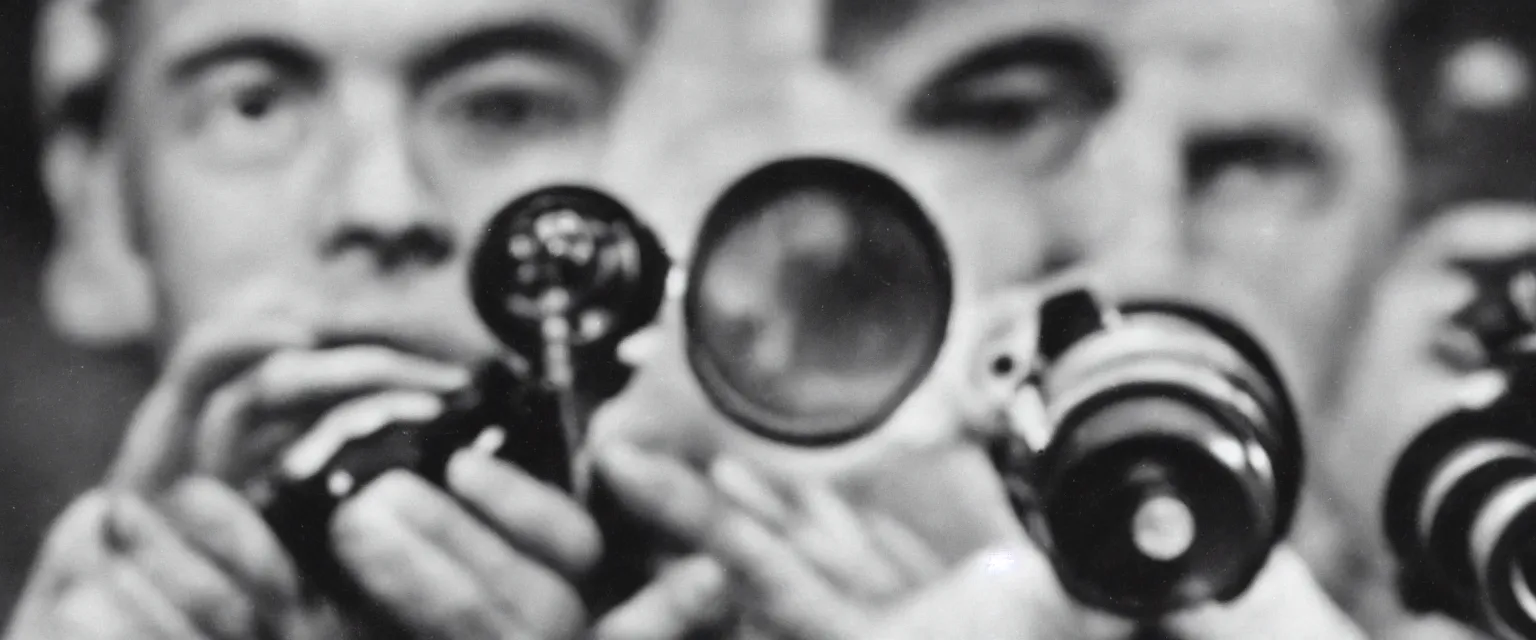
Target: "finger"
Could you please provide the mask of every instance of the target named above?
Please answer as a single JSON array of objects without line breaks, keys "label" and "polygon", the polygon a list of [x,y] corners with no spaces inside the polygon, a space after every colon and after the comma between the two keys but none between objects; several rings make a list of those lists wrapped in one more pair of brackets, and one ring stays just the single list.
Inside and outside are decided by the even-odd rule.
[{"label": "finger", "polygon": [[279,542],[249,504],[224,485],[211,480],[194,478],[180,482],[162,498],[161,508],[168,521],[187,542],[210,559],[244,591],[250,594],[271,623],[272,615],[296,607],[300,599],[300,583],[295,569]]},{"label": "finger", "polygon": [[602,537],[594,521],[569,495],[524,473],[515,466],[473,449],[467,449],[457,453],[450,462],[447,472],[447,484],[451,491],[487,520],[490,525],[519,548],[549,563],[556,570],[567,576],[582,576],[594,567],[602,554]]},{"label": "finger", "polygon": [[35,592],[40,596],[55,593],[67,587],[84,573],[97,569],[109,559],[107,518],[110,501],[101,491],[93,491],[76,500],[59,518],[51,528],[39,554],[39,565],[34,583],[28,587],[28,598]]},{"label": "finger", "polygon": [[1437,216],[1428,228],[1419,233],[1421,248],[1451,258],[1468,258],[1497,259],[1536,249],[1536,220],[1532,219],[1530,205],[1516,204],[1476,203],[1463,206]]},{"label": "finger", "polygon": [[944,562],[936,551],[907,527],[885,513],[875,512],[866,512],[863,518],[869,533],[868,537],[879,553],[889,560],[894,567],[900,572],[905,583],[912,586],[923,585],[939,578],[945,570]]},{"label": "finger", "polygon": [[[371,491],[381,483],[375,482],[356,497],[342,505],[332,523],[331,532],[338,560],[355,576],[359,585],[393,617],[423,636],[468,639],[514,637],[522,631],[511,617],[494,604],[466,567],[462,566],[437,544],[431,542],[404,521],[388,501],[378,499]],[[389,474],[379,479],[384,481],[396,474]]]},{"label": "finger", "polygon": [[444,400],[435,394],[413,391],[398,391],[377,394],[349,401],[328,412],[312,429],[283,455],[280,465],[283,473],[293,479],[304,479],[319,473],[332,458],[347,444],[393,424],[426,422],[440,415],[444,409]]},{"label": "finger", "polygon": [[463,368],[377,345],[363,345],[320,351],[286,350],[273,354],[236,381],[214,394],[199,421],[198,456],[202,469],[225,467],[241,430],[248,427],[252,414],[288,412],[385,389],[405,389],[444,394],[464,388],[472,382],[471,374]]},{"label": "finger", "polygon": [[1228,604],[1207,606],[1192,612],[1177,614],[1167,619],[1165,627],[1179,637],[1194,640],[1242,637],[1261,639],[1323,638],[1345,640],[1366,638],[1363,633],[1318,586],[1302,559],[1289,549],[1281,548],[1276,550],[1253,586],[1236,601]]},{"label": "finger", "polygon": [[761,613],[777,627],[795,637],[826,638],[863,638],[859,631],[868,625],[865,613],[847,602],[785,542],[747,513],[730,508],[699,475],[673,459],[648,454],[622,442],[606,446],[597,456],[598,466],[619,498],[655,525],[714,556],[734,574],[748,590],[741,604]]},{"label": "finger", "polygon": [[162,638],[168,640],[202,640],[191,622],[162,597],[148,579],[134,571],[132,567],[114,562],[96,575],[92,583],[70,590],[60,601],[54,617],[59,628],[57,638],[73,640],[128,638]]},{"label": "finger", "polygon": [[615,442],[594,453],[597,469],[608,481],[608,485],[620,502],[628,506],[630,511],[666,533],[685,543],[698,547],[707,538],[718,512],[726,507],[723,500],[702,477],[677,461],[643,452],[626,443]]},{"label": "finger", "polygon": [[710,464],[709,477],[716,488],[737,506],[746,510],[762,521],[778,527],[787,527],[791,519],[791,508],[781,491],[774,487],[759,474],[743,463],[727,457],[720,457]]},{"label": "finger", "polygon": [[831,640],[867,638],[871,621],[867,613],[835,590],[788,542],[777,536],[757,521],[743,514],[733,513],[720,518],[704,548],[727,567],[745,588],[743,603],[768,624],[788,636]]},{"label": "finger", "polygon": [[165,486],[192,466],[195,418],[205,398],[216,388],[266,354],[279,349],[303,347],[313,342],[313,334],[307,330],[284,322],[253,322],[246,320],[238,325],[214,325],[193,330],[171,356],[158,382],[136,411],[130,423],[122,450],[108,475],[109,486],[147,491]]},{"label": "finger", "polygon": [[404,473],[393,473],[382,478],[367,489],[368,499],[393,512],[398,518],[463,566],[525,627],[539,631],[542,637],[570,637],[584,624],[585,613],[575,590],[550,570],[524,556],[442,493],[432,488],[418,477]]},{"label": "finger", "polygon": [[682,640],[700,631],[719,625],[728,613],[729,597],[726,571],[718,562],[706,556],[692,556],[678,561],[664,568],[649,585],[625,603],[604,617],[591,633],[594,640]]},{"label": "finger", "polygon": [[179,537],[175,531],[146,504],[135,496],[120,496],[110,507],[109,523],[119,543],[121,562],[130,563],[136,574],[142,575],[169,604],[184,615],[199,629],[213,637],[234,640],[253,637],[259,628],[255,604],[207,559],[199,555]]},{"label": "finger", "polygon": [[880,599],[899,592],[904,585],[900,573],[877,552],[873,543],[864,531],[863,522],[845,502],[823,486],[802,488],[800,501],[803,511],[801,523],[790,530],[787,537],[795,547],[825,575],[841,588],[865,599]]}]

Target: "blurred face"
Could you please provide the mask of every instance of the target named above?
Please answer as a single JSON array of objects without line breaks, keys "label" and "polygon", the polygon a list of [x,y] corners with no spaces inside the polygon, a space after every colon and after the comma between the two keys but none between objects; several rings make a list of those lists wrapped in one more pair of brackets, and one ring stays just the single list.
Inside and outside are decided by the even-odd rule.
[{"label": "blurred face", "polygon": [[[865,134],[859,143],[828,133],[817,140],[889,172],[918,196],[943,237],[955,270],[956,300],[945,350],[926,381],[881,429],[860,440],[836,447],[800,448],[766,441],[730,424],[699,392],[676,343],[655,351],[627,392],[598,415],[598,427],[620,427],[752,458],[785,475],[852,478],[881,468],[897,509],[918,510],[918,526],[985,527],[980,505],[996,495],[980,472],[922,470],[901,460],[900,452],[955,440],[975,355],[970,346],[999,314],[995,296],[1068,274],[1091,277],[1113,292],[1177,295],[1207,302],[1253,328],[1273,351],[1307,410],[1323,395],[1354,315],[1358,294],[1393,237],[1399,181],[1395,139],[1367,60],[1331,1],[1157,0],[882,1],[834,0],[829,3],[824,66],[849,99],[837,109],[820,104],[803,112]],[[670,317],[664,340],[682,340],[678,317]],[[933,537],[946,543],[967,537],[950,529]]]},{"label": "blurred face", "polygon": [[638,3],[625,0],[456,0],[376,3],[356,0],[142,0],[131,9],[115,114],[121,124],[129,203],[161,293],[165,338],[171,340],[195,322],[268,299],[337,340],[385,338],[415,350],[459,360],[483,355],[493,348],[466,300],[464,262],[488,216],[523,191],[551,181],[592,181],[609,115],[641,45]]},{"label": "blurred face", "polygon": [[1387,477],[1405,446],[1431,423],[1456,408],[1488,399],[1501,390],[1501,377],[1477,336],[1521,329],[1515,313],[1467,313],[1473,310],[1504,309],[1521,295],[1510,275],[1536,253],[1536,194],[1530,176],[1536,162],[1531,105],[1536,42],[1531,36],[1536,17],[1529,3],[1493,0],[1469,3],[1421,2],[1398,23],[1387,67],[1413,154],[1415,229],[1376,292],[1340,398],[1337,422],[1350,425],[1326,451],[1340,453],[1324,460],[1354,513],[1362,548],[1375,557],[1384,583],[1397,571],[1380,536],[1381,508]]},{"label": "blurred face", "polygon": [[1333,2],[1322,0],[1282,3],[1236,0],[961,2],[901,2],[896,11],[848,0],[836,4],[832,56],[850,77],[889,105],[888,121],[911,149],[899,170],[922,190],[955,255],[962,288],[982,293],[1072,270],[1085,271],[1112,291],[1193,296],[1237,316],[1270,344],[1303,399],[1318,396],[1352,315],[1354,294],[1389,241],[1398,175],[1392,137],[1370,70]]}]

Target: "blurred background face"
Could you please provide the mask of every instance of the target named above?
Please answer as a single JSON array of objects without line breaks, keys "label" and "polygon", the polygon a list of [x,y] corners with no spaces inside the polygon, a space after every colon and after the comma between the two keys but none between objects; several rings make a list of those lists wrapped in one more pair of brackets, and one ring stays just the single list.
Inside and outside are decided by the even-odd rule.
[{"label": "blurred background face", "polygon": [[115,116],[120,125],[128,202],[159,287],[167,336],[256,298],[273,300],[336,339],[384,337],[428,353],[460,359],[487,353],[491,346],[467,303],[464,262],[488,216],[528,188],[555,181],[591,182],[596,176],[610,113],[640,49],[639,3],[626,0],[463,0],[379,3],[348,0],[146,0],[131,4]]},{"label": "blurred background face", "polygon": [[[1509,268],[1536,253],[1536,141],[1532,106],[1532,70],[1536,60],[1536,10],[1527,2],[1496,0],[1468,2],[1426,1],[1400,2],[1388,43],[1385,69],[1410,147],[1413,182],[1411,239],[1393,261],[1377,289],[1336,408],[1337,436],[1324,451],[1324,465],[1355,516],[1349,519],[1362,552],[1374,560],[1378,579],[1389,586],[1396,569],[1382,538],[1380,512],[1387,475],[1410,439],[1453,408],[1498,391],[1498,376],[1474,334],[1480,330],[1508,330],[1515,318],[1507,316],[1480,327],[1457,317],[1482,302],[1508,298]],[[1397,603],[1396,591],[1387,586],[1387,601]]]},{"label": "blurred background face", "polygon": [[888,122],[908,143],[900,172],[923,191],[954,252],[963,289],[983,292],[1073,269],[1085,271],[1115,291],[1181,294],[1208,300],[1254,327],[1277,353],[1303,400],[1319,395],[1351,317],[1355,288],[1368,279],[1378,254],[1389,245],[1398,188],[1397,157],[1383,101],[1342,11],[1332,2],[1185,1],[867,2],[836,1],[832,57],[850,78],[889,105]]}]

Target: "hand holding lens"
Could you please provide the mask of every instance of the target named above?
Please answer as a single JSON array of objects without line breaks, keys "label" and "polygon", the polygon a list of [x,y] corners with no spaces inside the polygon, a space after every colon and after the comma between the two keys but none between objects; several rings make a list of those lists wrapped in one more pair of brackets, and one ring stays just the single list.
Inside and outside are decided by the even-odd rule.
[{"label": "hand holding lens", "polygon": [[446,399],[446,413],[427,424],[393,424],[344,444],[318,473],[297,479],[278,469],[251,483],[247,492],[309,580],[320,589],[344,598],[356,594],[330,549],[329,523],[338,505],[387,471],[404,468],[442,485],[448,459],[461,448],[475,447],[515,464],[537,478],[570,491],[576,486],[570,459],[586,437],[579,407],[584,395],[602,399],[616,393],[627,379],[627,369],[616,356],[618,342],[653,320],[662,300],[670,262],[654,235],[618,202],[594,190],[572,187],[541,189],[512,203],[493,218],[473,258],[468,285],[483,323],[512,351],[507,358],[483,364],[473,387]]}]

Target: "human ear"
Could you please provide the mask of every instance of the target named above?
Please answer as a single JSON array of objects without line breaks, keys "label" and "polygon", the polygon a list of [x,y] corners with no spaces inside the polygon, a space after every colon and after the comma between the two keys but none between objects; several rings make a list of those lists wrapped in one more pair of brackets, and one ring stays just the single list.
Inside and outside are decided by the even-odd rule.
[{"label": "human ear", "polygon": [[[148,263],[134,241],[123,179],[120,137],[106,120],[101,95],[110,67],[110,32],[90,0],[54,0],[45,7],[40,25],[37,74],[45,129],[41,156],[43,181],[55,216],[56,233],[43,276],[43,301],[53,326],[67,337],[90,346],[120,346],[149,340],[156,324],[156,295]],[[95,109],[81,107],[95,103]]]}]

